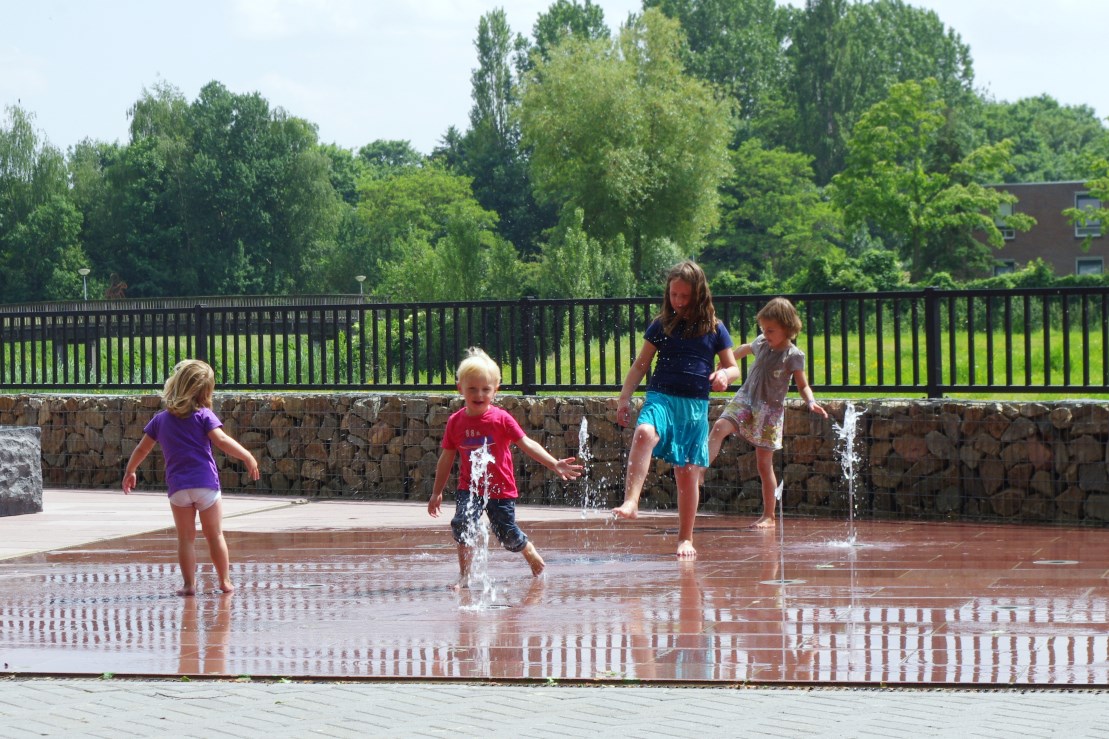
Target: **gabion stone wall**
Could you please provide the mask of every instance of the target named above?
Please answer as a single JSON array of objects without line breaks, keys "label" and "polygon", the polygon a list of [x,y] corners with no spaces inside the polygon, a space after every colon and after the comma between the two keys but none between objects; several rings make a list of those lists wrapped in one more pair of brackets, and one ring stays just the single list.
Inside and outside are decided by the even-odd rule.
[{"label": "gabion stone wall", "polygon": [[[1109,404],[1087,401],[1047,403],[904,400],[860,401],[850,405],[859,414],[850,438],[856,459],[850,481],[845,471],[847,402],[821,400],[833,418],[822,420],[793,399],[787,412],[784,447],[774,460],[784,487],[783,503],[786,514],[845,517],[851,505],[855,516],[1105,524],[1109,519]],[[430,493],[441,437],[448,416],[462,405],[459,396],[440,394],[218,394],[213,403],[227,430],[258,457],[263,477],[256,483],[244,476],[241,463],[216,451],[226,492],[426,501]],[[141,437],[143,425],[160,407],[158,396],[94,396],[0,395],[0,424],[41,428],[43,483],[49,487],[118,488],[128,455]],[[623,500],[624,466],[632,432],[615,424],[616,397],[522,397],[502,393],[497,402],[515,416],[530,436],[558,457],[585,456],[587,472],[581,481],[565,482],[518,451],[515,466],[523,502],[604,508]],[[757,514],[762,504],[753,448],[732,436],[706,475],[701,510]],[[676,503],[676,490],[669,466],[656,460],[641,502],[643,509],[672,509]],[[156,450],[140,468],[140,488],[164,489],[161,456]],[[714,398],[712,418],[725,402]]]}]

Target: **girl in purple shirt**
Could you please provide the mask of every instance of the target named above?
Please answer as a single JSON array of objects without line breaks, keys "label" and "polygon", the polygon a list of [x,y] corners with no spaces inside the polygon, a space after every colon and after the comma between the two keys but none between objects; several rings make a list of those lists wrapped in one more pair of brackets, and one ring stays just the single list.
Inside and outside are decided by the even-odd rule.
[{"label": "girl in purple shirt", "polygon": [[161,445],[165,464],[165,477],[178,540],[178,557],[184,583],[177,595],[195,596],[197,563],[195,553],[196,519],[198,515],[218,578],[220,591],[230,594],[234,589],[229,576],[229,556],[222,529],[222,513],[220,483],[212,448],[213,443],[227,454],[243,461],[252,480],[259,480],[258,464],[253,455],[222,430],[222,423],[211,409],[214,386],[214,372],[208,364],[199,360],[185,360],[178,363],[165,383],[162,396],[165,406],[144,428],[144,436],[130,456],[122,484],[125,494],[129,494],[137,482],[137,469],[157,443]]}]

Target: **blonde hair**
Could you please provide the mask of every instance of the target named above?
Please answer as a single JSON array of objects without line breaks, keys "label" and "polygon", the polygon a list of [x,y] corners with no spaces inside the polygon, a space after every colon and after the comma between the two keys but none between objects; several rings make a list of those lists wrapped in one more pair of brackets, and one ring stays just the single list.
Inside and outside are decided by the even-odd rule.
[{"label": "blonde hair", "polygon": [[790,301],[783,297],[776,297],[768,302],[756,315],[757,320],[769,320],[778,323],[786,332],[791,340],[796,339],[802,329],[802,322],[796,309]]},{"label": "blonde hair", "polygon": [[477,347],[469,347],[466,357],[459,365],[456,371],[456,380],[460,385],[467,379],[474,376],[480,376],[491,381],[494,385],[499,386],[501,379],[500,367],[481,349]]},{"label": "blonde hair", "polygon": [[210,408],[215,384],[214,371],[208,364],[200,360],[188,359],[176,364],[170,377],[165,381],[162,398],[166,408],[171,414],[180,418],[187,418],[202,406]]},{"label": "blonde hair", "polygon": [[659,317],[664,333],[669,337],[683,319],[677,314],[670,301],[670,285],[675,280],[681,280],[691,286],[691,300],[687,312],[688,319],[684,333],[684,337],[693,338],[705,335],[716,330],[717,321],[711,293],[705,274],[701,267],[692,260],[685,260],[671,267],[666,277],[662,309]]}]

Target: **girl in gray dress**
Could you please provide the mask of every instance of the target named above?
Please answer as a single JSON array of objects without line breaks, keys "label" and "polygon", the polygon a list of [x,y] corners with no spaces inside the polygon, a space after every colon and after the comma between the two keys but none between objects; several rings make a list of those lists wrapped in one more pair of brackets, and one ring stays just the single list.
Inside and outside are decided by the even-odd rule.
[{"label": "girl in gray dress", "polygon": [[736,361],[753,354],[755,362],[744,383],[727,405],[709,434],[709,463],[714,460],[726,438],[737,432],[755,447],[757,467],[760,476],[763,512],[754,526],[762,528],[775,526],[775,493],[777,481],[773,465],[773,453],[782,447],[784,419],[784,404],[791,379],[811,411],[827,419],[827,413],[816,401],[804,371],[805,355],[793,342],[801,330],[801,320],[795,308],[789,300],[779,297],[771,300],[760,310],[756,317],[761,333],[753,342],[734,348]]}]

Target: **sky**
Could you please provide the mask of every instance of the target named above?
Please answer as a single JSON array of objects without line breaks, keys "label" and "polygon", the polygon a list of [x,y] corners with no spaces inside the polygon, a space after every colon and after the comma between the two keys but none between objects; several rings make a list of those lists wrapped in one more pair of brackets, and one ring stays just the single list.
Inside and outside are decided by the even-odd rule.
[{"label": "sky", "polygon": [[[0,0],[0,107],[15,105],[32,114],[40,137],[64,152],[84,138],[125,143],[128,138],[128,110],[146,89],[168,82],[192,102],[205,84],[216,79],[233,93],[259,93],[271,104],[317,125],[320,141],[354,149],[378,139],[407,139],[417,150],[429,154],[451,124],[464,132],[471,104],[470,76],[477,63],[473,42],[481,15],[504,6],[512,31],[530,36],[535,20],[554,0],[177,0]],[[1066,105],[1089,105],[1102,120],[1109,115],[1109,87],[1102,78],[1109,55],[1109,3],[1104,0],[908,0],[909,4],[933,10],[971,47],[977,88],[994,99],[1007,101],[1047,94]],[[595,0],[613,30],[641,6],[640,0]]]}]

